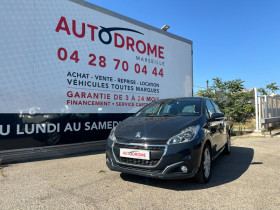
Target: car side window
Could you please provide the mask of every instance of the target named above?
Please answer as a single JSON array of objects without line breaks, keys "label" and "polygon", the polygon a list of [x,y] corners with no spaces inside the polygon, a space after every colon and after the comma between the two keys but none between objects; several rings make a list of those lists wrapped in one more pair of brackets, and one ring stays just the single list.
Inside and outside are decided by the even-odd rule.
[{"label": "car side window", "polygon": [[208,99],[206,102],[206,109],[208,110],[206,110],[208,113],[207,117],[208,117],[209,120],[210,118],[211,117],[214,112],[215,114],[215,109],[212,104]]},{"label": "car side window", "polygon": [[222,113],[219,108],[217,104],[216,104],[212,101],[213,104],[216,111],[216,113]]}]

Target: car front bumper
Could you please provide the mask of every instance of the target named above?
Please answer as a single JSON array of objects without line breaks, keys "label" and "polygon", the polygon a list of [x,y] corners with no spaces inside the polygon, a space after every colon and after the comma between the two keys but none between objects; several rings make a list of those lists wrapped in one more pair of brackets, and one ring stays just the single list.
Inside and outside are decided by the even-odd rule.
[{"label": "car front bumper", "polygon": [[[165,149],[159,161],[154,165],[142,165],[124,162],[121,161],[119,157],[115,154],[116,152],[115,142],[108,138],[107,144],[106,157],[106,164],[110,170],[125,173],[148,177],[163,179],[168,179],[189,178],[193,177],[197,172],[200,164],[200,160],[202,151],[201,143],[194,143],[196,142],[189,143],[185,143],[174,145],[148,145],[148,147],[160,146],[165,147]],[[183,172],[180,168],[184,166],[188,169],[187,172]],[[129,145],[133,146],[133,144],[123,144],[129,149]],[[147,147],[147,144],[144,145]],[[150,156],[153,157],[153,154]]]}]

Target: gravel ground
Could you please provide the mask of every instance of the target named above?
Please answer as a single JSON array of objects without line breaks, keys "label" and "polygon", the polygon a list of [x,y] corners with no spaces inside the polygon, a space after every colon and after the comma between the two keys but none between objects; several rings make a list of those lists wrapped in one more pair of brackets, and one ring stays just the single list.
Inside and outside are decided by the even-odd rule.
[{"label": "gravel ground", "polygon": [[280,138],[240,138],[233,141],[232,152],[230,156],[220,156],[213,164],[211,182],[205,185],[196,183],[192,180],[159,180],[122,174],[109,171],[105,164],[105,154],[99,154],[67,158],[32,162],[8,165],[4,166],[0,175],[0,209],[177,209],[181,208],[190,209],[280,209]]}]

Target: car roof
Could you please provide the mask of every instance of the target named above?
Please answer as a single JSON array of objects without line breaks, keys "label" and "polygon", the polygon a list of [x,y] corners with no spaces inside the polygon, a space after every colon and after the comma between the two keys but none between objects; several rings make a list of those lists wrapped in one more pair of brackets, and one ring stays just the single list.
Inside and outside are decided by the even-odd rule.
[{"label": "car roof", "polygon": [[186,99],[197,99],[208,100],[212,100],[206,97],[176,97],[174,98],[168,98],[160,99],[159,101],[169,100],[173,100]]}]

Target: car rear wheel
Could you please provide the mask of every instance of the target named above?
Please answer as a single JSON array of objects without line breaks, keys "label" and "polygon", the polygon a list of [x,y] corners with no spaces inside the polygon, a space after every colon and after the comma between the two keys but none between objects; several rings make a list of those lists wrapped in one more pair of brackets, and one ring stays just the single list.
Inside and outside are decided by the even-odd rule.
[{"label": "car rear wheel", "polygon": [[199,169],[196,175],[196,177],[197,181],[201,183],[205,183],[209,182],[211,174],[211,162],[212,164],[211,157],[211,152],[209,144],[206,144],[204,147],[201,159],[201,161]]},{"label": "car rear wheel", "polygon": [[224,149],[223,154],[228,155],[230,154],[231,150],[231,143],[230,136],[228,133],[227,138],[227,142]]}]

